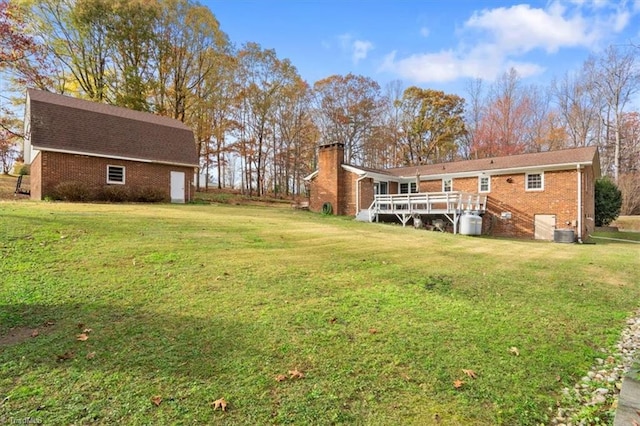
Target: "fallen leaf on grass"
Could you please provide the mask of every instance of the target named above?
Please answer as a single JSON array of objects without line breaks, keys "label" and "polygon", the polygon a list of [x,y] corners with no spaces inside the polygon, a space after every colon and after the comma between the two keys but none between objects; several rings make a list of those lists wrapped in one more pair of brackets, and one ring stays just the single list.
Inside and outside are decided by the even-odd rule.
[{"label": "fallen leaf on grass", "polygon": [[509,349],[509,353],[514,354],[512,355],[519,356],[520,354],[520,353],[517,347],[510,347]]},{"label": "fallen leaf on grass", "polygon": [[337,320],[337,318],[336,317],[332,317],[329,321],[331,324],[335,324]]},{"label": "fallen leaf on grass", "polygon": [[72,351],[68,351],[61,355],[56,355],[58,361],[63,361],[71,359],[73,359],[75,355],[74,354]]},{"label": "fallen leaf on grass", "polygon": [[31,337],[34,338],[38,336],[39,334],[39,333],[38,329],[34,329],[31,334]]},{"label": "fallen leaf on grass", "polygon": [[94,352],[89,352],[88,354],[87,352],[86,359],[93,359],[95,357],[96,353]]},{"label": "fallen leaf on grass", "polygon": [[458,379],[453,382],[453,384],[454,388],[459,389],[464,385],[464,382]]},{"label": "fallen leaf on grass", "polygon": [[83,331],[83,333],[87,334],[92,332],[92,329],[90,328],[85,328]]},{"label": "fallen leaf on grass", "polygon": [[287,376],[282,374],[280,374],[276,376],[275,379],[277,382],[281,382],[287,379]]},{"label": "fallen leaf on grass", "polygon": [[221,410],[222,411],[226,411],[227,403],[224,398],[221,398],[213,402],[214,407],[214,411],[218,409],[219,407]]},{"label": "fallen leaf on grass", "polygon": [[462,369],[463,373],[467,375],[470,378],[475,379],[477,378],[477,374],[474,370],[466,369]]},{"label": "fallen leaf on grass", "polygon": [[86,333],[82,333],[78,335],[77,334],[76,339],[79,341],[85,341],[89,339],[89,337]]},{"label": "fallen leaf on grass", "polygon": [[160,405],[162,401],[162,397],[158,395],[151,397],[151,401],[155,406],[159,406]]},{"label": "fallen leaf on grass", "polygon": [[289,374],[291,379],[300,379],[304,377],[304,374],[296,369],[292,370],[289,370]]},{"label": "fallen leaf on grass", "polygon": [[374,334],[378,333],[378,330],[375,328],[370,328],[369,331],[370,334]]}]

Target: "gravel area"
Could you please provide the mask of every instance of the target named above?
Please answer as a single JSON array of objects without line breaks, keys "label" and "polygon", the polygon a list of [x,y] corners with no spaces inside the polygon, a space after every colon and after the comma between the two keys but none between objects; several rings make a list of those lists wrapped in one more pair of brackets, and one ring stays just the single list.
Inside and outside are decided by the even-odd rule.
[{"label": "gravel area", "polygon": [[623,377],[628,372],[637,356],[640,348],[640,310],[638,310],[633,317],[627,320],[627,327],[622,331],[620,339],[612,350],[600,349],[602,356],[595,359],[596,363],[574,387],[563,389],[563,399],[550,424],[556,426],[612,425],[614,418]]}]

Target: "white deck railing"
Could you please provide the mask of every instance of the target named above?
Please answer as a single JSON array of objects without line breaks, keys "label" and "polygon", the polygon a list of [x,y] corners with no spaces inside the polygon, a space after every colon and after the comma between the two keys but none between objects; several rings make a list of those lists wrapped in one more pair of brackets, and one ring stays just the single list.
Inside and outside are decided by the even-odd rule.
[{"label": "white deck railing", "polygon": [[461,213],[465,211],[473,211],[479,213],[484,213],[486,209],[486,195],[475,194],[457,191],[454,192],[420,193],[402,194],[380,194],[374,196],[374,200],[369,208],[371,217],[378,214],[400,214],[404,215],[419,214],[454,214]]}]

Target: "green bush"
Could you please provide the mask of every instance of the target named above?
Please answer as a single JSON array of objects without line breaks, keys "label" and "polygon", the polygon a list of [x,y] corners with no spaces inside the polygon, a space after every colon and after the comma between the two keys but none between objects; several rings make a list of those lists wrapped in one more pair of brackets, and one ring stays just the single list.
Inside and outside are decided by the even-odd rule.
[{"label": "green bush", "polygon": [[619,216],[622,204],[622,194],[615,184],[606,176],[597,180],[595,184],[595,226],[607,226]]}]

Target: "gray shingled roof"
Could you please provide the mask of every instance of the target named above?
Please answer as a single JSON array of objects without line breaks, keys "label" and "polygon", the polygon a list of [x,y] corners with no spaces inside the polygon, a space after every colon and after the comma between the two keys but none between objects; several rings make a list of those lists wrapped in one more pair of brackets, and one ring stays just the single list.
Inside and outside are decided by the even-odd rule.
[{"label": "gray shingled roof", "polygon": [[599,174],[599,166],[596,147],[581,147],[570,149],[506,156],[435,164],[386,169],[386,173],[396,176],[414,176],[418,173],[422,176],[464,173],[482,171],[493,171],[513,169],[538,167],[543,168],[565,165],[569,168],[578,163],[583,164],[593,164]]},{"label": "gray shingled roof", "polygon": [[183,123],[177,120],[152,114],[37,90],[28,89],[31,132],[31,144],[36,149],[80,153],[90,155],[131,159],[163,163],[194,166],[198,166],[198,156],[192,131]]}]

